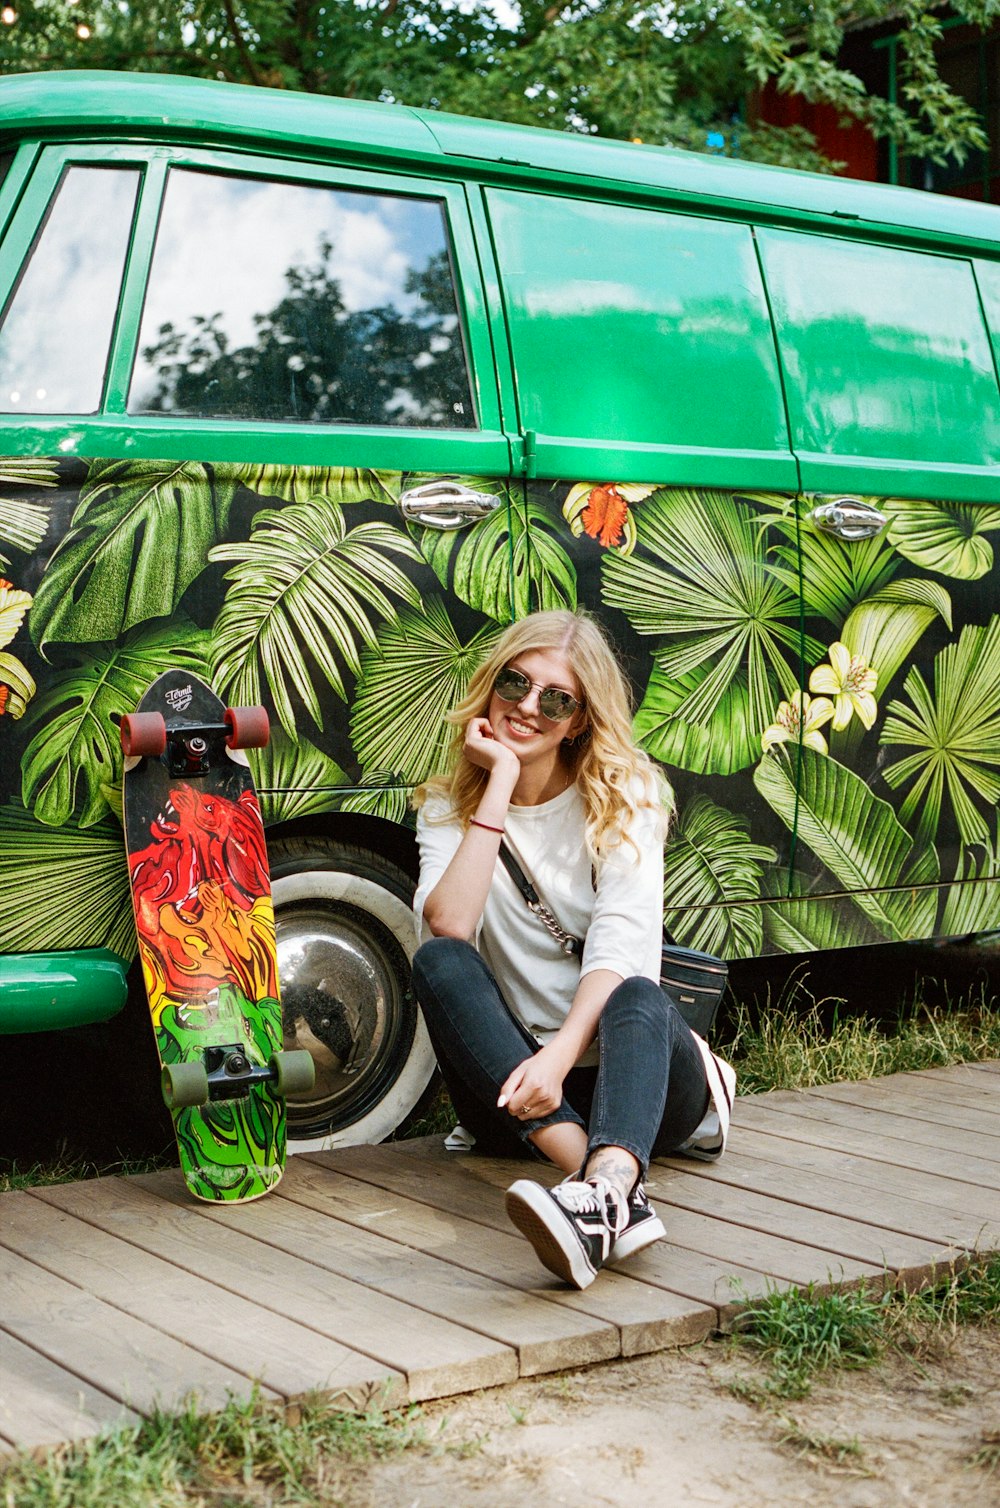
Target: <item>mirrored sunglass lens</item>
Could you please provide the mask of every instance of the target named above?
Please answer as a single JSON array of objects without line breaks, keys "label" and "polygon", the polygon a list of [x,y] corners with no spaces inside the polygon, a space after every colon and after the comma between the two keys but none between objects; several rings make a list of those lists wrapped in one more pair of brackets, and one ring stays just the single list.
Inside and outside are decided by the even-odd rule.
[{"label": "mirrored sunglass lens", "polygon": [[509,701],[516,701],[522,699],[529,692],[531,684],[527,677],[516,671],[509,669],[503,669],[497,675],[495,681],[495,690],[502,699]]},{"label": "mirrored sunglass lens", "polygon": [[541,710],[546,717],[554,721],[563,720],[570,716],[576,704],[573,698],[567,693],[555,688],[547,688],[540,694],[539,703]]}]

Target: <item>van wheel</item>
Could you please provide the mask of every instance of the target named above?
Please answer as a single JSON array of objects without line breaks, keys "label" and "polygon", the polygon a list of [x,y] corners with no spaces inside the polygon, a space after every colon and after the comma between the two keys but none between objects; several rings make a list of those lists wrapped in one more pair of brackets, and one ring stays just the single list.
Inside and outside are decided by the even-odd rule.
[{"label": "van wheel", "polygon": [[431,1080],[436,1065],[426,1029],[410,993],[410,962],[416,943],[411,905],[414,883],[404,871],[375,852],[320,837],[276,839],[269,841],[285,1049],[307,1049],[315,1062],[316,1081],[313,1089],[287,1096],[289,1151],[302,1152],[384,1140],[414,1110]]}]

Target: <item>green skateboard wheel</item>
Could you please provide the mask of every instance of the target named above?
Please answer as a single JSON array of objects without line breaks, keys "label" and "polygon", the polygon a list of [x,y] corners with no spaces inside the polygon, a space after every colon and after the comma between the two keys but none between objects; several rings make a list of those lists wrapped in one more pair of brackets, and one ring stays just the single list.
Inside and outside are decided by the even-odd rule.
[{"label": "green skateboard wheel", "polygon": [[163,1066],[161,1084],[164,1101],[168,1108],[172,1110],[189,1106],[201,1105],[207,1102],[209,1095],[208,1077],[204,1065],[197,1061]]}]

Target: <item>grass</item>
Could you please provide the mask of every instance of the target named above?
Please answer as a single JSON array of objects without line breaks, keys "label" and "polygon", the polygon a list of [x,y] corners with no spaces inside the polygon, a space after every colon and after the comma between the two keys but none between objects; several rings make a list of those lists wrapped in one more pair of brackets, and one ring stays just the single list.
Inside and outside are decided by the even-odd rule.
[{"label": "grass", "polygon": [[878,1361],[892,1348],[906,1354],[920,1356],[939,1347],[960,1325],[995,1325],[1000,1323],[1000,1255],[977,1257],[961,1270],[952,1270],[936,1284],[913,1294],[892,1288],[876,1295],[864,1287],[818,1292],[814,1285],[773,1291],[747,1305],[737,1321],[734,1337],[736,1345],[755,1348],[767,1365],[768,1373],[762,1386],[740,1380],[734,1390],[747,1401],[807,1397],[815,1378],[829,1369],[866,1367]]},{"label": "grass", "polygon": [[61,1155],[49,1162],[19,1165],[16,1160],[10,1161],[5,1168],[0,1168],[0,1193],[84,1180],[101,1176],[118,1175],[126,1176],[154,1171],[168,1164],[172,1158],[164,1157],[143,1159],[127,1158],[108,1164],[98,1164],[82,1157]]},{"label": "grass", "polygon": [[796,1454],[813,1459],[817,1458],[841,1466],[849,1464],[861,1469],[863,1463],[864,1453],[857,1438],[843,1439],[839,1437],[805,1430],[793,1421],[789,1420],[779,1438],[779,1444],[791,1448]]},{"label": "grass", "polygon": [[467,1453],[466,1446],[439,1446],[429,1437],[416,1407],[389,1412],[374,1406],[362,1415],[333,1408],[314,1396],[282,1409],[263,1405],[256,1395],[210,1415],[202,1415],[194,1402],[176,1412],[156,1412],[140,1426],[118,1428],[83,1442],[62,1446],[40,1457],[24,1453],[0,1465],[0,1502],[11,1508],[103,1508],[124,1503],[133,1508],[279,1508],[292,1504],[331,1508],[351,1501],[352,1468],[408,1451]]},{"label": "grass", "polygon": [[810,1087],[843,1080],[854,1080],[1000,1057],[1000,1004],[982,987],[960,1002],[931,1009],[918,998],[902,1008],[890,1030],[866,1015],[838,1015],[842,1001],[814,999],[802,977],[794,981],[775,1006],[761,1011],[753,1019],[743,1006],[738,1009],[729,1039],[717,1049],[736,1066],[741,1094]]}]

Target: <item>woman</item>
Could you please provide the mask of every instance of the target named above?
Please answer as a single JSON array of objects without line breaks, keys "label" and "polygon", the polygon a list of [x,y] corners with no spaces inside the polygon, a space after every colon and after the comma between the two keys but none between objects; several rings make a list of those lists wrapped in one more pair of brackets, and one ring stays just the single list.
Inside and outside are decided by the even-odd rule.
[{"label": "woman", "polygon": [[[455,726],[451,774],[431,781],[418,793],[419,882],[414,905],[423,942],[413,961],[414,985],[456,1112],[482,1152],[546,1157],[569,1176],[551,1190],[524,1178],[507,1190],[507,1212],[549,1270],[583,1289],[606,1262],[630,1256],[665,1233],[641,1186],[651,1156],[676,1151],[715,1157],[724,1149],[735,1075],[693,1034],[658,985],[662,935],[663,843],[670,797],[662,777],[632,738],[628,691],[618,663],[596,623],[581,612],[536,612],[505,631],[448,720]],[[549,911],[547,926],[499,860],[502,838]],[[584,939],[578,953],[567,952],[566,937]]]}]

